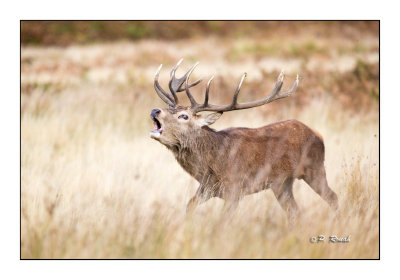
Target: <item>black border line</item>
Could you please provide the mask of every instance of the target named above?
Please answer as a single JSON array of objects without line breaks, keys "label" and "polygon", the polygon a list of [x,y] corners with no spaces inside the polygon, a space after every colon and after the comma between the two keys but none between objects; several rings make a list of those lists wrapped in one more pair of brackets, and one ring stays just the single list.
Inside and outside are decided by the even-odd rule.
[{"label": "black border line", "polygon": [[[381,85],[380,81],[381,73],[381,30],[380,19],[373,19],[363,20],[359,19],[355,20],[335,20],[331,19],[325,20],[316,19],[310,20],[309,19],[305,20],[267,20],[263,19],[261,20],[257,19],[247,20],[194,20],[192,19],[188,20],[184,19],[180,20],[152,20],[146,19],[124,20],[121,19],[117,20],[49,20],[26,20],[20,19],[20,50],[19,54],[20,62],[19,64],[20,68],[20,84],[19,86],[20,92],[19,96],[20,100],[19,114],[20,118],[20,164],[19,168],[20,172],[20,233],[20,260],[23,261],[62,260],[96,260],[103,261],[101,260],[112,261],[121,260],[125,261],[132,260],[167,260],[165,261],[174,260],[214,260],[218,261],[223,260],[230,260],[234,261],[241,260],[248,260],[252,261],[261,260],[267,261],[272,260],[286,260],[290,261],[297,260],[314,260],[318,261],[327,260],[343,260],[360,261],[364,260],[371,261],[381,261],[381,183],[380,140],[381,132],[380,127],[381,121],[380,117]],[[22,258],[22,208],[21,187],[22,183],[21,176],[21,160],[22,158],[21,141],[22,109],[22,86],[21,82],[22,66],[22,58],[21,54],[22,44],[22,22],[28,22],[31,21],[51,21],[55,22],[60,21],[74,22],[77,21],[88,22],[101,21],[108,22],[131,21],[152,21],[161,22],[165,21],[172,22],[186,21],[190,22],[195,21],[209,21],[228,22],[233,21],[237,22],[248,21],[272,21],[279,22],[283,21],[292,22],[355,22],[365,21],[368,22],[377,20],[379,28],[378,32],[379,44],[379,63],[378,61],[379,69],[379,88],[378,111],[378,121],[379,125],[378,132],[378,148],[379,180],[378,178],[379,186],[379,190],[378,194],[379,202],[379,213],[378,220],[379,228],[378,257],[377,259],[369,258],[370,259],[364,258],[355,259],[347,258],[322,258],[318,259],[304,258],[282,259],[277,258],[267,259],[262,259],[236,258],[232,259],[224,258],[199,258],[187,259],[167,258],[169,259],[151,258],[134,259],[126,258],[112,258],[108,259],[100,258],[51,258],[53,259],[46,258],[36,259],[26,258]]]}]

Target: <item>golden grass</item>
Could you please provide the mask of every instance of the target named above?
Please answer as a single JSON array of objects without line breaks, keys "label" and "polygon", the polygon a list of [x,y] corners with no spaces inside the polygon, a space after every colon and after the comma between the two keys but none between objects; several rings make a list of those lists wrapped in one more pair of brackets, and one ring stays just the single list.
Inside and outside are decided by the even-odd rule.
[{"label": "golden grass", "polygon": [[[138,54],[158,47],[147,41],[136,44],[112,44],[61,49],[22,48],[22,161],[21,248],[22,258],[379,258],[379,134],[378,113],[376,103],[361,113],[361,109],[345,110],[339,100],[325,92],[312,92],[308,104],[296,104],[297,94],[268,108],[261,108],[226,114],[212,127],[219,129],[231,126],[257,127],[276,121],[295,118],[314,128],[324,136],[326,148],[326,165],[329,185],[338,194],[341,212],[339,217],[332,214],[326,203],[303,182],[296,181],[294,190],[296,199],[302,211],[302,217],[293,228],[288,228],[284,213],[270,190],[244,198],[233,216],[228,220],[221,216],[222,201],[215,198],[198,207],[192,218],[185,216],[185,206],[198,185],[175,161],[172,154],[159,143],[149,138],[148,133],[152,126],[148,116],[151,109],[162,104],[152,90],[152,75],[157,65],[142,64]],[[350,243],[309,243],[310,237],[319,235],[345,237],[350,235]],[[173,61],[179,60],[172,44],[160,42],[170,52],[157,55],[160,64],[166,56]],[[229,67],[232,62],[223,59],[214,61],[217,66],[212,75],[223,65]],[[228,81],[239,77],[235,71],[221,73]],[[214,91],[228,94],[233,89],[223,89],[217,82]],[[123,60],[125,54],[136,63],[128,64]],[[288,81],[295,75],[296,66],[288,74]],[[205,70],[198,70],[207,72],[214,65],[206,63]],[[224,45],[218,41],[216,45],[224,51]],[[133,49],[138,52],[121,52],[121,48],[126,50]],[[276,69],[263,69],[272,75]],[[253,98],[244,91],[242,98]],[[214,58],[204,53],[206,61]],[[182,46],[189,42],[177,42]]]}]

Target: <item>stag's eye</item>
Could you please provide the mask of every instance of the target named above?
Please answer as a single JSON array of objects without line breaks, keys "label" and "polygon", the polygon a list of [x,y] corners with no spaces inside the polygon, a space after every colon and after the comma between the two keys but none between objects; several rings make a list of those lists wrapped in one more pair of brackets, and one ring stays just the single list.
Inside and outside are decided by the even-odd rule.
[{"label": "stag's eye", "polygon": [[183,114],[177,117],[180,119],[188,120],[189,117],[187,116],[189,115]]}]

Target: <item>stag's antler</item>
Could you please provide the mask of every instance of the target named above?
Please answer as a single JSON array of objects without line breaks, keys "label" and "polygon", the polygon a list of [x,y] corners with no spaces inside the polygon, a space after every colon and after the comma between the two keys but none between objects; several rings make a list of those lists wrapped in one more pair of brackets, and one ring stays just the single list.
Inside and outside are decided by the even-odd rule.
[{"label": "stag's antler", "polygon": [[296,91],[299,81],[299,76],[297,75],[296,79],[291,89],[285,92],[280,92],[283,84],[284,74],[283,70],[280,74],[273,90],[268,96],[262,99],[250,102],[237,104],[237,100],[240,89],[244,80],[247,75],[248,74],[244,73],[239,83],[233,96],[233,99],[231,104],[223,106],[218,105],[208,104],[209,90],[211,82],[214,77],[211,77],[207,84],[204,103],[202,104],[198,104],[193,97],[190,92],[189,88],[187,87],[191,72],[195,69],[193,68],[199,64],[197,62],[192,69],[188,71],[190,72],[186,79],[186,92],[189,99],[191,103],[192,110],[197,113],[203,111],[210,111],[225,112],[229,111],[245,109],[260,106],[272,102],[272,101],[286,97],[290,95]]},{"label": "stag's antler", "polygon": [[175,92],[180,92],[185,90],[198,84],[202,81],[197,79],[197,81],[189,85],[186,84],[185,87],[182,87],[183,83],[187,80],[188,75],[195,66],[192,67],[185,75],[180,78],[176,78],[175,73],[177,69],[183,60],[184,59],[180,59],[176,66],[172,69],[170,73],[170,77],[169,86],[170,92],[167,92],[162,89],[158,81],[159,74],[162,67],[162,63],[159,67],[155,75],[154,81],[154,85],[156,92],[162,100],[166,103],[171,107],[175,107],[178,103],[178,98]]},{"label": "stag's antler", "polygon": [[[201,82],[201,79],[191,84],[188,83],[191,74],[199,62],[198,62],[182,77],[178,79],[175,76],[175,72],[182,61],[181,59],[171,72],[171,79],[169,83],[170,93],[165,92],[159,85],[158,81],[158,77],[162,64],[156,73],[154,84],[157,94],[171,107],[175,107],[178,103],[178,99],[175,93],[185,90],[188,97],[191,103],[191,107],[194,113],[205,111],[211,111],[224,112],[257,107],[285,97],[289,96],[296,91],[299,81],[299,76],[297,75],[296,79],[291,89],[285,92],[281,92],[284,76],[283,70],[278,77],[277,81],[273,90],[268,96],[262,99],[245,103],[237,103],[238,95],[243,82],[247,74],[244,73],[239,83],[233,96],[233,99],[231,104],[223,106],[219,105],[208,104],[210,84],[214,77],[214,76],[210,78],[207,84],[204,102],[200,104],[196,102],[189,89]],[[182,86],[185,81],[185,85],[183,88]]]}]

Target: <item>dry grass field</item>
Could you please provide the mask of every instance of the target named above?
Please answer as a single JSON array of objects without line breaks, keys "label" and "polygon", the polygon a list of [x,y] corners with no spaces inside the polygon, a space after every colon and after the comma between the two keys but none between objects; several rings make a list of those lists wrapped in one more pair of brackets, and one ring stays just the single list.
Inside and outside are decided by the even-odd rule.
[{"label": "dry grass field", "polygon": [[[141,38],[136,40],[122,40],[61,46],[23,45],[21,52],[21,257],[25,259],[48,258],[313,258],[379,258],[379,39],[376,25],[359,25],[350,23],[314,26],[307,24],[291,33],[290,25],[282,25],[281,32],[234,37],[213,35],[176,39]],[[202,62],[193,74],[193,79],[216,75],[210,97],[212,103],[228,103],[243,72],[248,72],[239,101],[253,100],[261,97],[271,90],[281,69],[287,73],[284,87],[289,88],[298,72],[301,80],[298,91],[290,97],[258,108],[226,113],[211,127],[218,129],[234,126],[257,127],[281,120],[296,119],[315,129],[324,137],[326,149],[326,165],[328,182],[339,198],[340,216],[335,216],[324,201],[303,181],[295,181],[294,194],[303,215],[293,227],[288,227],[285,215],[270,190],[245,197],[231,218],[227,219],[220,214],[224,202],[216,197],[199,206],[192,217],[185,216],[185,205],[199,185],[178,164],[169,150],[148,136],[153,125],[149,116],[151,109],[165,106],[153,90],[153,75],[160,64],[165,65],[159,79],[166,88],[170,69],[181,58],[185,58],[177,74],[182,73],[196,61]],[[329,243],[329,235],[351,238],[349,243]],[[325,234],[326,241],[312,244],[309,238]],[[193,91],[199,99],[206,86],[202,83]]]}]

